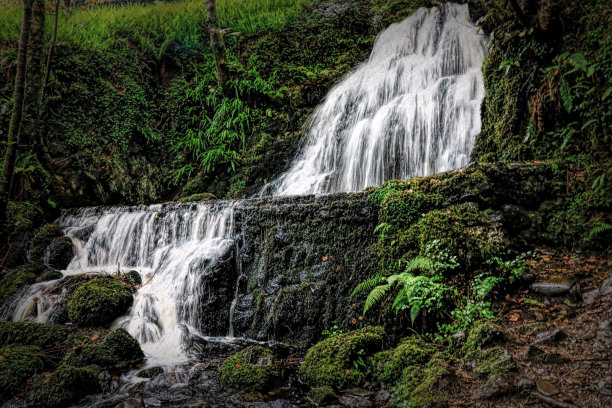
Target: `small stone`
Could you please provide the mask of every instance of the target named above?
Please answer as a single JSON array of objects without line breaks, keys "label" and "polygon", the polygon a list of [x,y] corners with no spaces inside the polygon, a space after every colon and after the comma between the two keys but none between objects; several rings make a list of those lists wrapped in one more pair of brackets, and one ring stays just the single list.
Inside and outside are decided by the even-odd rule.
[{"label": "small stone", "polygon": [[198,401],[190,403],[182,406],[185,408],[209,408],[211,407],[210,403],[209,403],[205,401]]},{"label": "small stone", "polygon": [[549,397],[553,396],[559,393],[560,392],[558,388],[554,385],[548,381],[544,380],[536,380],[536,385],[538,392],[539,392],[543,395]]},{"label": "small stone", "polygon": [[603,282],[599,290],[602,296],[606,296],[612,294],[612,276],[610,276]]},{"label": "small stone", "polygon": [[152,367],[144,369],[143,369],[139,371],[136,373],[136,377],[143,378],[152,378],[164,372],[163,368],[159,367]]},{"label": "small stone", "polygon": [[374,403],[368,399],[363,397],[345,396],[341,396],[339,399],[340,404],[346,407],[351,408],[365,408],[372,407]]},{"label": "small stone", "polygon": [[602,395],[608,396],[612,396],[612,377],[606,377],[606,379],[599,382],[598,385],[598,393]]},{"label": "small stone", "polygon": [[583,302],[584,303],[588,305],[593,304],[597,298],[600,294],[600,290],[598,289],[593,289],[582,294],[582,298]]},{"label": "small stone", "polygon": [[555,344],[567,337],[565,333],[558,329],[544,332],[538,334],[535,339],[534,344],[538,345],[545,344]]},{"label": "small stone", "polygon": [[534,311],[534,316],[536,321],[539,322],[543,322],[547,320],[544,314],[540,312],[536,311],[535,313]]},{"label": "small stone", "polygon": [[143,400],[144,403],[147,408],[150,407],[161,407],[162,403],[160,400],[154,397],[150,397]]},{"label": "small stone", "polygon": [[532,388],[535,386],[535,382],[534,381],[527,378],[521,378],[516,385],[516,387],[522,390],[527,390]]},{"label": "small stone", "polygon": [[530,289],[534,291],[542,294],[548,296],[557,296],[562,295],[568,293],[573,285],[574,281],[546,281],[542,282],[536,282],[531,284]]}]

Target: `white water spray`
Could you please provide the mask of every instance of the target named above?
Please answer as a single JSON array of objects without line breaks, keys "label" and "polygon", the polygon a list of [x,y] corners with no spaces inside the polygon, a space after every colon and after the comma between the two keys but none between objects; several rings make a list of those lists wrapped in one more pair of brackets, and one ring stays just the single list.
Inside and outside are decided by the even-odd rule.
[{"label": "white water spray", "polygon": [[481,67],[487,52],[487,40],[470,21],[468,5],[445,4],[439,8],[420,9],[410,17],[382,32],[377,39],[369,60],[330,91],[322,105],[315,112],[308,127],[305,145],[289,170],[262,190],[263,195],[299,195],[361,190],[369,186],[377,186],[390,179],[406,179],[459,168],[467,164],[476,136],[480,131],[480,107],[484,94]]}]

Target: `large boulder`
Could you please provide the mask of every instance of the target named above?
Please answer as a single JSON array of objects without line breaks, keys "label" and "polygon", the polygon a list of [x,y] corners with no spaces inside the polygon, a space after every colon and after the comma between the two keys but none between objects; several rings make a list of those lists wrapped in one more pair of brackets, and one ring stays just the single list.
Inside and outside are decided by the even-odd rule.
[{"label": "large boulder", "polygon": [[109,324],[117,317],[125,313],[133,301],[131,287],[111,278],[97,278],[86,282],[79,287],[73,294],[68,303],[68,315],[71,321],[81,326],[103,326]]}]

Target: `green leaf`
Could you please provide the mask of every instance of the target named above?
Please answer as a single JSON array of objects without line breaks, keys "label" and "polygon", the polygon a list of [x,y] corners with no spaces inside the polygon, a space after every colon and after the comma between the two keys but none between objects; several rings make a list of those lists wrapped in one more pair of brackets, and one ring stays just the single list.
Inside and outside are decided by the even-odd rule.
[{"label": "green leaf", "polygon": [[586,59],[583,54],[578,53],[574,53],[569,59],[572,64],[578,68],[584,71],[588,70],[587,69],[588,63]]}]

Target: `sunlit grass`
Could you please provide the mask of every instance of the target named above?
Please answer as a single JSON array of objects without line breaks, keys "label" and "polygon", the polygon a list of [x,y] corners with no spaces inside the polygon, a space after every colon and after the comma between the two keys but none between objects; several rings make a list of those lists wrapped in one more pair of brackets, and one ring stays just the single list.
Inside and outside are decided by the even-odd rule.
[{"label": "sunlit grass", "polygon": [[[154,4],[129,4],[121,6],[107,6],[78,9],[71,15],[61,10],[58,28],[58,41],[92,50],[104,50],[119,39],[126,38],[131,35],[147,37],[173,38],[188,42],[197,42],[206,32],[201,28],[205,26],[206,15],[204,0],[183,0],[175,2],[158,2]],[[221,27],[247,35],[267,30],[283,28],[287,20],[299,13],[310,0],[217,0],[217,9]],[[0,0],[0,43],[15,43],[18,39],[21,20],[21,4],[12,0]],[[47,20],[47,33],[51,30],[51,16]]]}]

